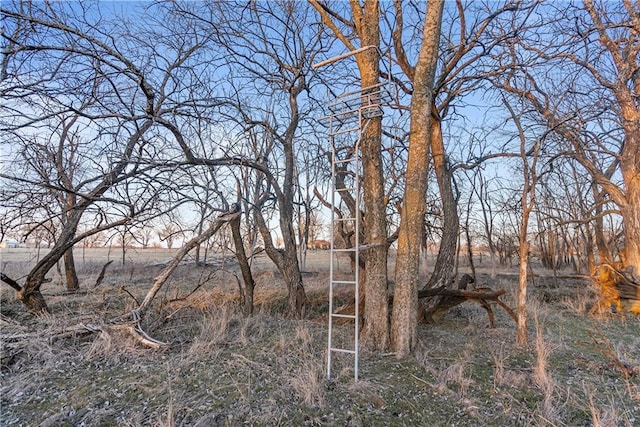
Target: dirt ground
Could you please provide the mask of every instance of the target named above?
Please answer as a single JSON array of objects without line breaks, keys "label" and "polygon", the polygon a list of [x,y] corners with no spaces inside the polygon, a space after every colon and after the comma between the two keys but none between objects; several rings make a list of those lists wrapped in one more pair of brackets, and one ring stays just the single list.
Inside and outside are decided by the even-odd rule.
[{"label": "dirt ground", "polygon": [[[76,256],[82,291],[68,296],[56,271],[42,290],[53,314],[36,318],[26,313],[9,286],[0,286],[0,330],[2,365],[0,376],[0,426],[235,426],[244,425],[267,426],[329,425],[338,426],[501,426],[512,425],[597,426],[640,426],[640,319],[621,315],[591,316],[588,312],[596,297],[588,279],[550,273],[535,267],[530,292],[529,346],[515,346],[515,325],[502,309],[495,308],[497,328],[490,330],[485,310],[469,302],[450,310],[439,323],[420,326],[420,347],[414,356],[399,360],[394,354],[360,353],[359,380],[354,382],[351,356],[335,357],[330,381],[326,379],[328,252],[310,252],[303,276],[312,311],[304,321],[285,318],[286,290],[267,259],[259,258],[253,266],[257,282],[255,315],[245,318],[237,307],[239,274],[232,257],[211,256],[207,267],[197,267],[189,260],[178,269],[156,298],[143,329],[154,338],[171,344],[166,350],[152,350],[141,346],[128,334],[110,323],[136,306],[174,251],[165,249],[127,250],[122,266],[122,250],[79,249]],[[42,253],[27,249],[0,249],[0,270],[19,281]],[[479,285],[508,291],[503,300],[513,308],[518,268],[504,269],[492,280],[485,265],[481,265]],[[114,260],[100,286],[94,286],[100,269],[107,260]],[[338,326],[337,333],[348,338],[353,326]],[[341,259],[339,269],[348,269],[348,263]],[[347,300],[346,290],[338,296]]]}]

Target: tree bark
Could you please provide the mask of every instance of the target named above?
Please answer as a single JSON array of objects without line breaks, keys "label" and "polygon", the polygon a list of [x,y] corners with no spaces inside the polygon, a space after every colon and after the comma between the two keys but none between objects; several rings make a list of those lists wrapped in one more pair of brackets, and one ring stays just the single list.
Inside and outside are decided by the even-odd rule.
[{"label": "tree bark", "polygon": [[443,232],[437,257],[433,272],[427,284],[425,289],[443,286],[450,286],[453,281],[459,228],[459,214],[457,208],[457,201],[452,184],[452,172],[449,167],[442,135],[440,117],[434,104],[432,110],[432,127],[431,148],[435,173],[441,199],[443,223]]},{"label": "tree bark", "polygon": [[[383,351],[389,346],[389,322],[386,229],[386,208],[384,196],[385,183],[383,177],[383,170],[381,148],[382,122],[380,117],[371,118],[360,143],[362,155],[363,176],[362,180],[364,211],[364,242],[372,246],[364,252],[366,275],[364,282],[365,303],[364,308],[364,324],[362,336],[362,343],[373,350]],[[357,2],[350,2],[362,46],[379,46],[379,5],[377,0],[365,2],[363,10]],[[379,83],[379,49],[370,49],[356,56],[361,78],[361,88],[365,88]]]},{"label": "tree bark", "polygon": [[79,282],[76,271],[73,251],[73,247],[72,247],[66,251],[63,257],[66,281],[66,285],[67,291],[72,292],[77,292],[79,289]]},{"label": "tree bark", "polygon": [[235,254],[238,261],[243,279],[243,284],[241,296],[244,314],[248,316],[253,314],[253,306],[255,282],[254,281],[249,263],[244,247],[244,243],[240,229],[240,215],[230,221],[230,225],[235,248]]},{"label": "tree bark", "polygon": [[399,228],[394,293],[394,301],[391,325],[391,345],[399,358],[412,352],[417,343],[417,332],[418,284],[420,268],[420,257],[422,245],[424,216],[426,209],[426,198],[427,176],[424,169],[429,159],[429,146],[433,144],[432,138],[437,137],[439,129],[433,130],[434,122],[430,113],[434,95],[433,90],[443,7],[443,0],[429,1],[423,31],[423,40],[413,80],[414,86],[411,105],[411,116],[408,157],[401,219]]},{"label": "tree bark", "polygon": [[[369,118],[366,129],[361,136],[360,147],[362,158],[363,175],[362,179],[364,214],[363,241],[369,246],[362,254],[365,266],[362,291],[366,296],[364,304],[364,323],[361,336],[362,344],[374,351],[382,351],[389,347],[389,314],[388,299],[386,205],[384,195],[385,182],[383,178],[382,156],[381,151],[382,125],[380,117]],[[354,36],[359,39],[361,48],[371,46],[375,47],[358,53],[355,57],[360,75],[362,89],[378,84],[380,73],[379,65],[380,55],[380,9],[378,0],[365,1],[363,5],[358,1],[352,0],[350,4],[352,16],[352,21],[349,27],[355,30]],[[351,35],[344,35],[333,20],[338,15],[316,0],[308,0],[319,13],[323,22],[350,51],[356,51]]]}]

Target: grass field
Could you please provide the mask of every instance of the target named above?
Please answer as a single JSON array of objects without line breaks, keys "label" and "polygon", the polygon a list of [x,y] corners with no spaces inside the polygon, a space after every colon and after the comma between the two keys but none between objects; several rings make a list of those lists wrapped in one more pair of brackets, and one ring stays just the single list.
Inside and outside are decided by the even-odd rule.
[{"label": "grass field", "polygon": [[[529,347],[515,347],[515,324],[502,310],[496,309],[496,329],[489,329],[485,310],[468,302],[453,309],[436,325],[420,325],[420,348],[413,357],[398,359],[392,354],[361,353],[359,382],[353,381],[352,360],[346,357],[335,362],[332,380],[326,379],[328,253],[310,252],[304,276],[312,311],[304,321],[285,318],[286,290],[268,260],[256,260],[256,314],[245,318],[237,306],[239,276],[232,258],[210,257],[211,264],[202,268],[188,262],[179,267],[158,296],[143,326],[152,337],[172,344],[165,351],[141,347],[126,332],[110,328],[107,322],[129,312],[144,295],[174,250],[127,250],[123,266],[121,250],[91,249],[75,253],[82,291],[68,296],[56,271],[42,288],[53,314],[36,318],[26,313],[9,286],[0,287],[2,357],[0,426],[139,426],[333,425],[338,426],[500,426],[515,425],[594,426],[640,426],[640,319],[616,316],[594,318],[587,313],[595,297],[588,281],[572,278],[553,279],[548,272],[537,270],[531,286]],[[0,269],[10,276],[21,280],[39,256],[32,249],[0,249]],[[506,302],[513,307],[517,280],[514,270],[504,270],[495,280],[483,273],[480,283],[507,290]],[[102,284],[94,285],[103,264],[114,259]],[[94,333],[81,329],[82,325],[104,325]],[[344,325],[337,332],[348,334],[351,328]]]}]

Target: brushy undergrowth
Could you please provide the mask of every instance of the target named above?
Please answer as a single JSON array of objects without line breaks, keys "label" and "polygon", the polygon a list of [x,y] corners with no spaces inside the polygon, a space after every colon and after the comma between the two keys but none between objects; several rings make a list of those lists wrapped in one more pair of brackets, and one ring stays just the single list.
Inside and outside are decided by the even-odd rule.
[{"label": "brushy undergrowth", "polygon": [[[104,328],[102,332],[82,331],[78,324],[100,324],[124,314],[146,291],[159,268],[140,265],[126,269],[113,267],[102,286],[90,288],[96,269],[83,269],[83,292],[68,296],[53,286],[45,291],[54,314],[37,318],[30,317],[7,289],[3,289],[1,326],[2,356],[0,426],[226,426],[249,425],[263,426],[322,425],[348,426],[409,425],[483,425],[632,426],[640,424],[640,319],[628,317],[591,318],[586,312],[593,297],[585,283],[573,280],[547,286],[541,277],[531,286],[530,345],[522,349],[515,345],[515,328],[509,316],[496,307],[497,328],[489,329],[485,310],[469,303],[453,308],[439,324],[420,326],[420,345],[414,356],[399,360],[392,354],[360,353],[360,380],[354,381],[350,356],[336,357],[331,381],[326,379],[326,272],[310,275],[305,282],[312,307],[310,318],[298,320],[283,317],[286,293],[275,274],[259,274],[255,315],[244,317],[237,303],[237,283],[231,273],[202,274],[201,268],[186,266],[159,297],[143,327],[152,337],[172,344],[167,350],[144,349],[123,331]],[[493,287],[507,289],[513,296],[516,280],[512,275],[484,281]],[[188,295],[203,277],[208,277],[198,290]]]}]

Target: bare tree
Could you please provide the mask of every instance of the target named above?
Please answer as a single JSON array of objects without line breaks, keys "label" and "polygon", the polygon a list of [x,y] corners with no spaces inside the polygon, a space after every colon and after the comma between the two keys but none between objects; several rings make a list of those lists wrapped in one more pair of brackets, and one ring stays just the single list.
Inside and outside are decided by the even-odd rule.
[{"label": "bare tree", "polygon": [[530,147],[527,143],[527,136],[521,120],[521,115],[515,112],[512,106],[505,100],[504,105],[510,113],[516,127],[520,145],[520,153],[522,161],[523,181],[521,200],[521,222],[519,226],[519,277],[517,297],[517,333],[516,340],[519,345],[523,346],[527,344],[528,338],[527,297],[530,242],[529,241],[529,218],[535,206],[536,185],[539,178],[537,168],[538,159],[541,145],[540,138],[534,137],[534,142]]},{"label": "bare tree", "polygon": [[[229,84],[229,94],[220,110],[227,118],[238,126],[237,139],[250,142],[234,147],[235,152],[241,154],[225,160],[229,164],[253,168],[257,174],[255,183],[262,191],[251,212],[262,237],[266,253],[281,272],[289,292],[289,313],[298,316],[303,315],[307,302],[297,257],[297,244],[294,226],[294,206],[296,187],[296,144],[307,116],[303,96],[312,83],[310,69],[314,57],[322,48],[321,39],[309,28],[310,18],[308,8],[294,2],[281,1],[268,3],[252,2],[248,4],[218,3],[196,7],[181,5],[178,12],[213,33],[217,45],[226,52],[226,66],[237,79]],[[282,251],[274,244],[266,215],[274,201],[283,245]],[[192,162],[212,164],[211,159],[197,158]],[[251,145],[251,141],[258,142],[263,146]]]},{"label": "bare tree", "polygon": [[157,231],[160,241],[165,241],[168,249],[173,248],[173,244],[175,239],[177,235],[182,234],[182,231],[172,222],[167,222],[158,229],[160,230]]},{"label": "bare tree", "polygon": [[[191,58],[200,46],[200,41],[182,33],[185,43],[174,46],[162,46],[172,55],[160,55],[167,63],[149,61],[159,66],[148,66],[144,58],[156,57],[158,46],[150,46],[151,40],[163,40],[147,30],[132,34],[120,18],[110,22],[89,5],[72,6],[62,3],[53,4],[43,3],[25,9],[16,4],[3,5],[1,12],[10,28],[26,28],[6,43],[10,48],[3,51],[2,130],[6,141],[10,140],[18,146],[33,148],[32,138],[45,138],[41,146],[50,146],[47,135],[59,135],[58,161],[49,162],[60,167],[59,176],[53,173],[43,180],[34,178],[32,174],[4,174],[2,180],[48,191],[53,190],[65,200],[61,221],[62,227],[56,235],[53,247],[30,271],[23,286],[15,288],[21,300],[35,313],[48,309],[39,289],[46,274],[76,243],[93,234],[127,224],[144,212],[154,215],[161,197],[158,186],[149,191],[149,184],[158,178],[155,161],[161,152],[166,159],[171,157],[172,150],[163,150],[166,132],[172,128],[163,118],[186,104],[171,96],[176,89],[172,73],[183,72],[179,68]],[[80,158],[83,163],[82,175],[72,180],[64,163]],[[69,124],[68,134],[82,132],[86,139],[80,141],[57,133],[60,123]],[[90,216],[94,218],[94,225],[77,234],[80,221]],[[126,38],[132,43],[121,44]]]},{"label": "bare tree", "polygon": [[[632,2],[598,2],[586,0],[561,7],[555,4],[541,3],[539,9],[544,16],[551,17],[546,26],[558,36],[542,40],[536,34],[535,26],[520,34],[499,59],[501,66],[513,70],[502,75],[502,89],[523,98],[537,115],[539,121],[564,142],[565,156],[578,162],[616,205],[624,224],[624,259],[621,266],[637,284],[640,265],[640,165],[637,158],[640,151],[640,107],[638,103],[640,88],[640,39],[635,20],[640,12],[639,6]],[[534,63],[529,67],[520,66],[522,55],[527,55]],[[549,70],[562,70],[563,78],[550,78]],[[621,183],[612,178],[612,171],[620,172]]]}]

